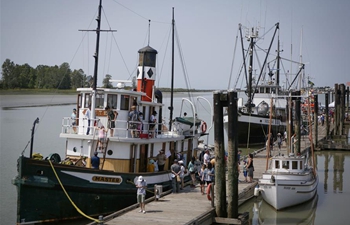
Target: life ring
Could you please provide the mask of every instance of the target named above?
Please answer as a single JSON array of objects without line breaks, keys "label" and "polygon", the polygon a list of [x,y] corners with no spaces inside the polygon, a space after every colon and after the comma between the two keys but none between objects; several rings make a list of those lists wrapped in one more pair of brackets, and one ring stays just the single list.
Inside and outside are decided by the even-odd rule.
[{"label": "life ring", "polygon": [[203,121],[201,127],[202,134],[203,132],[204,134],[207,130],[207,126],[206,122]]},{"label": "life ring", "polygon": [[211,197],[211,183],[209,183],[209,185],[207,187],[207,198],[210,202],[212,200]]}]

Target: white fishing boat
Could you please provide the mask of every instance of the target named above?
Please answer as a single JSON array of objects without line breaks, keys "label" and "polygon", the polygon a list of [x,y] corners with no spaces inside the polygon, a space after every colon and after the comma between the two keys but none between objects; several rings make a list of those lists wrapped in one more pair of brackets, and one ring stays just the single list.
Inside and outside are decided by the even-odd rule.
[{"label": "white fishing boat", "polygon": [[276,156],[271,158],[269,164],[269,169],[264,172],[258,183],[259,186],[255,192],[260,192],[264,200],[277,210],[279,210],[303,203],[313,198],[317,192],[318,178],[314,168],[307,161],[307,156],[296,156],[291,154],[288,156]]}]

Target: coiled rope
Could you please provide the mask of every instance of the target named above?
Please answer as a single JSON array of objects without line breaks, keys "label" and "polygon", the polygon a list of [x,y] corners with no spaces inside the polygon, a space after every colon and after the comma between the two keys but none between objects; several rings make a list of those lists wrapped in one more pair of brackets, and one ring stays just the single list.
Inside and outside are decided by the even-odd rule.
[{"label": "coiled rope", "polygon": [[51,160],[48,160],[55,175],[62,189],[69,200],[75,209],[83,216],[97,223],[99,223],[104,222],[97,219],[91,217],[87,215],[78,208],[72,200],[66,191],[63,185],[58,176],[52,163]]}]

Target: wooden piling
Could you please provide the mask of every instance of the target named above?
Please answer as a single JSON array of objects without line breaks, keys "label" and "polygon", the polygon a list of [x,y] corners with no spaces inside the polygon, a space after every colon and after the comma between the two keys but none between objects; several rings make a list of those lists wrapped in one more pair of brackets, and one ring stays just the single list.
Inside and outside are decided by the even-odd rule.
[{"label": "wooden piling", "polygon": [[[301,92],[299,91],[295,91],[295,95],[297,96],[295,99],[295,131],[296,137],[297,139],[295,149],[296,147],[296,152],[294,153],[300,153],[301,134],[300,132],[301,122],[301,109],[300,105],[301,101],[301,96],[300,98]],[[307,103],[310,104],[310,103],[311,102]]]},{"label": "wooden piling", "polygon": [[330,128],[329,113],[329,92],[325,93],[325,103],[326,119],[325,117],[326,121],[326,139],[330,138],[329,137]]},{"label": "wooden piling", "polygon": [[225,160],[224,141],[223,118],[223,108],[224,104],[222,104],[227,102],[227,94],[222,94],[222,92],[214,92],[213,96],[214,108],[213,106],[214,116],[214,135],[215,157],[215,201],[216,209],[215,207],[216,216],[221,217],[227,217],[226,208],[226,187],[225,164]]},{"label": "wooden piling", "polygon": [[[313,112],[314,118],[313,117],[314,125],[314,142],[316,147],[317,147],[318,139],[318,113],[319,109],[318,104],[318,95],[316,95],[318,94],[314,95],[314,114]],[[310,125],[309,129],[312,129],[312,125],[310,123],[309,127]]]},{"label": "wooden piling", "polygon": [[228,195],[227,218],[238,218],[238,175],[239,177],[238,168],[238,133],[239,127],[238,129],[237,110],[238,112],[237,105],[237,93],[232,91],[227,93],[228,99],[228,150],[227,148],[228,154],[227,166],[228,168]]}]

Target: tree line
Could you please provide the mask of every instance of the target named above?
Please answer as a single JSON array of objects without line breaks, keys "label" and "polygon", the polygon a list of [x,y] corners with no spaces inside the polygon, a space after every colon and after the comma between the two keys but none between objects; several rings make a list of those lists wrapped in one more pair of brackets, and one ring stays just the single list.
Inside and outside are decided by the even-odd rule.
[{"label": "tree line", "polygon": [[[79,87],[91,87],[93,83],[92,76],[87,76],[82,69],[75,70],[71,71],[69,64],[65,62],[59,66],[55,65],[56,66],[38,65],[35,69],[28,64],[19,65],[15,63],[9,59],[6,59],[2,66],[2,77],[0,81],[0,88],[3,89],[75,89]],[[112,76],[107,74],[103,80],[103,87],[110,88],[114,87],[109,81]]]}]

